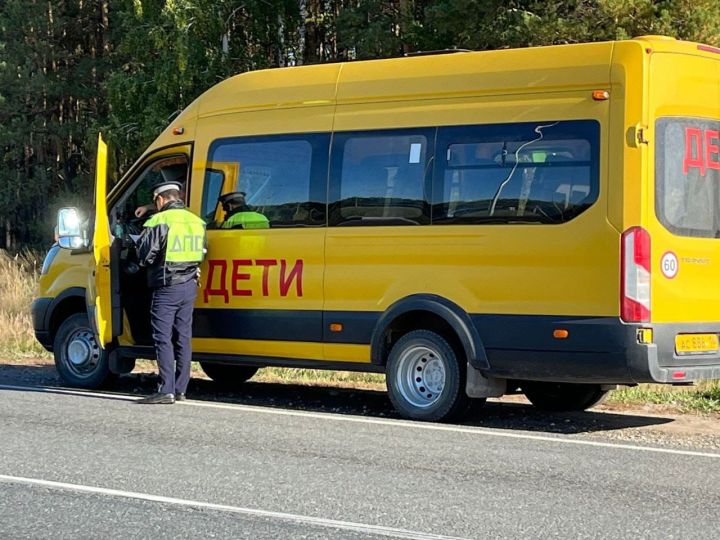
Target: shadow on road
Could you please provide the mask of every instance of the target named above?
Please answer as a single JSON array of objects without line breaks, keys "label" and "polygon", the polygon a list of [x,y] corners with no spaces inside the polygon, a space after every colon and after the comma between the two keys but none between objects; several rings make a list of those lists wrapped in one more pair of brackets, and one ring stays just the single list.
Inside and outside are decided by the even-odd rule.
[{"label": "shadow on road", "polygon": [[[398,418],[385,392],[371,390],[249,381],[233,391],[223,390],[210,380],[193,378],[188,389],[188,398],[201,401],[273,407],[289,410],[366,416],[381,418]],[[491,401],[482,407],[472,407],[468,415],[456,425],[460,425],[499,429],[568,434],[608,431],[672,423],[672,418],[654,417],[594,411],[565,413],[551,413],[538,410],[528,404]],[[46,386],[59,388],[63,386],[52,365],[10,365],[0,364],[0,384],[19,386]],[[104,390],[138,396],[150,393],[156,389],[156,376],[142,374],[129,374],[113,380]]]},{"label": "shadow on road", "polygon": [[39,386],[45,385],[60,386],[61,382],[54,365],[48,364],[6,364],[0,363],[0,384],[22,386],[26,385]]}]

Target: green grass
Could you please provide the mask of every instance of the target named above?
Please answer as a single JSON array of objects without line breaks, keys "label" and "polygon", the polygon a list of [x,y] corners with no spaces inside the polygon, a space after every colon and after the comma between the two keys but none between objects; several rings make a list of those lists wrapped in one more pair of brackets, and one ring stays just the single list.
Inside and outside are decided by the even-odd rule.
[{"label": "green grass", "polygon": [[705,381],[693,387],[676,387],[661,385],[642,385],[630,388],[621,388],[611,393],[607,401],[610,404],[614,403],[630,405],[641,405],[648,404],[663,405],[685,413],[690,412],[707,414],[712,413],[720,413],[720,382]]},{"label": "green grass", "polygon": [[384,374],[305,369],[285,368],[265,368],[256,375],[254,380],[269,382],[286,382],[304,385],[318,384],[334,386],[345,386],[381,390],[385,390],[385,378]]},{"label": "green grass", "polygon": [[[305,385],[305,386],[316,385],[381,390],[385,390],[385,376],[382,374],[357,372],[268,367],[259,370],[252,380],[258,382]],[[144,360],[138,360],[136,364],[136,371],[149,372],[156,371],[156,365],[154,361]],[[199,363],[192,363],[192,375],[201,378],[204,374]]]}]

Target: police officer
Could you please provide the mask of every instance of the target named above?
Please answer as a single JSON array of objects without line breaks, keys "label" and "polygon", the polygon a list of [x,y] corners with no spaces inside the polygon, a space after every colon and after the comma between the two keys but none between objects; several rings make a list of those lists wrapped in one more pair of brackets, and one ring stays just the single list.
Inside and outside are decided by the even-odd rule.
[{"label": "police officer", "polygon": [[160,379],[159,391],[139,401],[146,404],[171,404],[178,400],[184,400],[190,376],[191,356],[192,314],[197,291],[198,267],[204,256],[206,244],[205,224],[202,220],[187,210],[180,198],[181,183],[176,181],[166,181],[153,188],[153,200],[157,212],[146,222],[138,243],[139,265],[147,268],[148,285],[152,290],[151,319],[152,332],[157,357]]},{"label": "police officer", "polygon": [[234,229],[238,228],[247,229],[265,229],[269,228],[269,222],[267,217],[251,209],[246,203],[245,197],[246,193],[237,191],[239,192],[232,192],[221,195],[218,199],[225,212],[224,220],[220,227],[224,229]]}]

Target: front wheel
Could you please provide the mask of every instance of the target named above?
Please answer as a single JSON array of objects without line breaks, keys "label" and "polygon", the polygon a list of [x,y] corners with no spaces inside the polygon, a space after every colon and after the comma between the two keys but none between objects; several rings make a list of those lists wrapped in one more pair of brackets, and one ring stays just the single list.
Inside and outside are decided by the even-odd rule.
[{"label": "front wheel", "polygon": [[108,352],[100,347],[91,328],[87,315],[83,313],[76,313],[64,321],[60,326],[55,336],[53,349],[56,367],[60,376],[64,382],[72,386],[93,389],[102,386],[110,376],[108,357]]},{"label": "front wheel", "polygon": [[466,409],[468,400],[465,390],[465,361],[461,366],[455,351],[443,337],[434,332],[426,330],[414,330],[399,339],[392,348],[389,355],[386,372],[386,383],[389,396],[396,409],[405,418],[429,421],[443,421],[456,417]]},{"label": "front wheel", "polygon": [[601,385],[595,384],[536,382],[529,381],[521,385],[522,390],[529,401],[537,408],[549,411],[581,411],[592,407],[602,401],[609,391],[602,389]]},{"label": "front wheel", "polygon": [[259,368],[250,366],[214,363],[208,362],[200,362],[202,368],[205,373],[209,377],[217,384],[225,388],[232,388],[245,382],[254,376]]}]

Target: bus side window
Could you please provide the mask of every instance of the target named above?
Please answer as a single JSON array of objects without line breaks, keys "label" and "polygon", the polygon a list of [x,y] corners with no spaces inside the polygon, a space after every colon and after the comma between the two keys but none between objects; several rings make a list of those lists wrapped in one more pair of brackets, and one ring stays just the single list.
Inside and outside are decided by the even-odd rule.
[{"label": "bus side window", "polygon": [[227,138],[214,141],[209,150],[208,163],[214,163],[216,168],[223,167],[225,180],[219,180],[208,168],[202,204],[203,212],[212,217],[220,214],[222,218],[209,221],[209,228],[221,228],[226,217],[222,210],[216,211],[218,196],[229,192],[240,192],[244,194],[243,212],[253,212],[262,216],[267,228],[315,226],[325,225],[325,201],[329,134],[307,134]]},{"label": "bus side window", "polygon": [[430,154],[428,146],[432,140],[432,130],[411,129],[405,130],[366,132],[336,133],[333,145],[330,200],[330,225],[354,226],[361,225],[408,225],[429,223],[429,199],[427,195],[426,174]]},{"label": "bus side window", "polygon": [[502,223],[561,223],[575,217],[589,207],[598,198],[599,184],[599,125],[595,120],[444,127],[438,131],[438,155],[443,157],[436,162],[434,178],[432,223],[443,224]]}]

